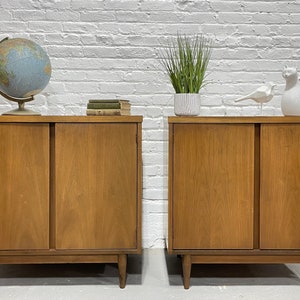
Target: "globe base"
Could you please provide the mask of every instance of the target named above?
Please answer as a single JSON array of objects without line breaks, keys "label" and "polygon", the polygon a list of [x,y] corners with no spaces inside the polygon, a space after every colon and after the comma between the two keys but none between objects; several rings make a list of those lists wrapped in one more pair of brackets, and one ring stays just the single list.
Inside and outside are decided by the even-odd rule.
[{"label": "globe base", "polygon": [[33,97],[29,98],[31,99],[23,100],[13,100],[17,102],[18,102],[18,108],[4,113],[1,115],[28,115],[42,115],[39,113],[25,108],[25,102],[33,100]]},{"label": "globe base", "polygon": [[18,109],[20,108],[16,109],[3,113],[2,115],[29,115],[29,116],[32,115],[32,116],[37,115],[41,115],[41,113],[37,112],[27,109],[23,108],[25,109]]}]

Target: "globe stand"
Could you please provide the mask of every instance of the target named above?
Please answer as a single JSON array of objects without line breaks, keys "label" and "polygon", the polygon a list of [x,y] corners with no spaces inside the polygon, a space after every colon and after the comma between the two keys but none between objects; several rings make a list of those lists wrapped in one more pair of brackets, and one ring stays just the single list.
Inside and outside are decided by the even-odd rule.
[{"label": "globe stand", "polygon": [[0,94],[7,99],[18,103],[18,108],[4,113],[2,115],[41,115],[40,113],[30,110],[25,108],[25,102],[28,102],[34,100],[34,98],[35,97],[31,96],[27,98],[17,98],[9,96],[4,93],[0,91]]}]

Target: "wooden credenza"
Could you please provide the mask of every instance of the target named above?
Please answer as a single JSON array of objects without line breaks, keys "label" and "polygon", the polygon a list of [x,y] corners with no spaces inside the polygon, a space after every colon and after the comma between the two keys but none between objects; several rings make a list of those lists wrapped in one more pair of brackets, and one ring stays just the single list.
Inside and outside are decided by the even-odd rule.
[{"label": "wooden credenza", "polygon": [[33,263],[118,263],[120,278],[120,287],[124,288],[126,281],[127,254],[141,254],[141,204],[142,182],[141,143],[141,127],[142,117],[135,116],[102,117],[80,116],[0,116],[0,263],[14,264]]},{"label": "wooden credenza", "polygon": [[189,288],[191,265],[198,263],[300,263],[300,117],[169,117],[169,205],[168,250],[170,254],[182,255],[184,288]]}]

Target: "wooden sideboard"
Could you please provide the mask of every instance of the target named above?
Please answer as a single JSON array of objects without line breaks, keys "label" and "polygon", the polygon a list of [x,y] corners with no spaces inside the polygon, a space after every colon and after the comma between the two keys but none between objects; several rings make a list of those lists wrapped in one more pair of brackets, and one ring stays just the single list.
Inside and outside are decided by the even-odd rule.
[{"label": "wooden sideboard", "polygon": [[121,288],[125,287],[126,275],[127,254],[141,254],[141,199],[142,187],[141,130],[142,117],[138,116],[99,117],[87,116],[0,116],[0,206],[0,264],[46,263],[118,263]]},{"label": "wooden sideboard", "polygon": [[169,117],[169,206],[168,253],[182,255],[183,279],[185,288],[189,288],[191,268],[192,264],[213,263],[300,263],[300,117]]}]

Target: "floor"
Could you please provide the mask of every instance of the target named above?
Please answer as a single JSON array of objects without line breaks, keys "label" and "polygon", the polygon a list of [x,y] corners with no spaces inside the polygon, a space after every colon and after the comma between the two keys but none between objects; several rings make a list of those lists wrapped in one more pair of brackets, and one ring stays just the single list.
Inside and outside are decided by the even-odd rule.
[{"label": "floor", "polygon": [[208,300],[213,299],[224,300],[232,300],[236,299],[251,300],[257,299],[262,300],[300,300],[300,264],[282,265],[193,265],[192,269],[191,286],[189,290],[184,290],[182,285],[181,270],[181,260],[176,256],[169,256],[164,249],[148,249],[140,256],[128,256],[128,275],[125,289],[118,288],[118,271],[115,264],[98,264],[40,265],[0,265],[0,299],[33,300],[67,300],[86,300],[100,299],[119,300],[127,299],[131,300],[140,299],[138,300],[199,299]]}]

